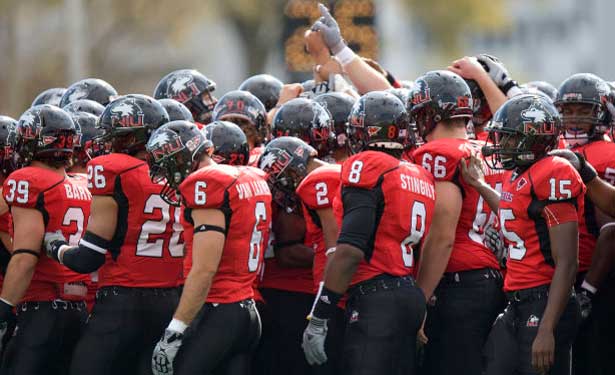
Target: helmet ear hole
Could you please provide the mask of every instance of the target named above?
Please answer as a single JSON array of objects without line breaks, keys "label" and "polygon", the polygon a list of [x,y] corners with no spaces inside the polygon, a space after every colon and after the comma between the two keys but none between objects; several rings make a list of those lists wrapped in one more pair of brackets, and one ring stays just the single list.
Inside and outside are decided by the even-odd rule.
[{"label": "helmet ear hole", "polygon": [[433,119],[434,122],[436,123],[440,122],[442,118],[441,119],[441,115],[437,114],[436,114]]}]

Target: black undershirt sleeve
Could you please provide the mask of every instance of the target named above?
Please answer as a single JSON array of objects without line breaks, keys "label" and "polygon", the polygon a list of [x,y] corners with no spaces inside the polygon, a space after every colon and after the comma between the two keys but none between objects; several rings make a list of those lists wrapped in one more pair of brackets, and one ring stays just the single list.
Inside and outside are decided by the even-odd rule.
[{"label": "black undershirt sleeve", "polygon": [[342,190],[342,198],[344,210],[341,231],[337,243],[340,244],[348,244],[358,248],[365,253],[365,258],[369,260],[373,251],[373,245],[377,224],[378,192],[375,190],[370,190],[353,187],[344,187]]}]

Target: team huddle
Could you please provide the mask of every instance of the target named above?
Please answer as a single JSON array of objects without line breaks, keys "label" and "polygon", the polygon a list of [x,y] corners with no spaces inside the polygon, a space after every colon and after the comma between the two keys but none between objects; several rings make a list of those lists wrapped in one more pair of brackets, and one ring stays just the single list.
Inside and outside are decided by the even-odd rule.
[{"label": "team huddle", "polygon": [[0,205],[2,284],[0,302],[1,374],[507,374],[612,374],[615,370],[614,278],[615,154],[612,130],[615,123],[615,86],[590,73],[574,74],[556,88],[542,80],[518,85],[498,58],[484,54],[456,59],[446,69],[430,71],[411,81],[400,81],[374,61],[358,57],[343,41],[337,22],[321,4],[321,17],[305,35],[306,47],[316,62],[313,81],[285,84],[267,73],[249,77],[240,87],[217,98],[215,82],[193,69],[176,70],[163,77],[150,95],[120,94],[102,79],[86,78],[65,89],[44,90],[18,120],[0,115],[2,198]]}]

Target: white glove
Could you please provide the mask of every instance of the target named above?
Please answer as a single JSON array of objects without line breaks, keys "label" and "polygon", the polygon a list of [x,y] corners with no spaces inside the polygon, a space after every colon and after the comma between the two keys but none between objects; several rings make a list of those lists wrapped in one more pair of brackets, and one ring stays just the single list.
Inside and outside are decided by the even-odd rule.
[{"label": "white glove", "polygon": [[303,334],[303,339],[302,346],[307,362],[311,365],[323,365],[327,360],[327,356],[325,352],[325,342],[328,330],[327,325],[327,319],[321,319],[313,316]]},{"label": "white glove", "polygon": [[506,255],[506,248],[502,237],[501,232],[491,225],[488,225],[485,229],[485,234],[486,246],[493,252],[497,259],[501,265]]},{"label": "white glove", "polygon": [[61,230],[58,230],[54,232],[45,232],[43,243],[47,256],[59,262],[58,255],[59,246],[67,244],[67,242]]},{"label": "white glove", "polygon": [[[502,62],[496,57],[486,54],[481,54],[477,56],[477,60],[481,63],[493,81],[500,89],[504,94],[510,97],[520,93],[517,83],[512,79],[508,71]],[[517,90],[510,91],[515,86]]]},{"label": "white glove", "polygon": [[165,332],[155,347],[152,357],[152,371],[154,375],[173,375],[174,371],[173,367],[173,363],[178,351],[182,344],[183,334],[179,332],[166,329]]},{"label": "white glove", "polygon": [[332,17],[329,11],[323,4],[319,3],[318,5],[321,15],[321,16],[313,25],[311,29],[314,31],[318,31],[322,33],[324,43],[331,51],[334,55],[336,54],[346,47],[346,45],[342,38],[339,26],[335,19]]}]

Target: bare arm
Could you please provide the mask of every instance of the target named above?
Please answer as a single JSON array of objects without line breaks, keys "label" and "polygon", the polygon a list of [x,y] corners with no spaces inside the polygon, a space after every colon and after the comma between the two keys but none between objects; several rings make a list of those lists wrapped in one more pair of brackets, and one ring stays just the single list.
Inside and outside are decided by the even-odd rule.
[{"label": "bare arm", "polygon": [[364,257],[363,251],[349,244],[338,244],[336,251],[328,261],[327,267],[325,273],[324,279],[326,288],[338,294],[343,294],[346,292],[354,274],[359,264]]},{"label": "bare arm", "polygon": [[[204,304],[223,253],[225,238],[224,234],[216,231],[197,232],[193,238],[193,248],[192,252],[193,260],[193,264],[186,280],[179,304],[173,318],[183,322],[189,325]],[[207,225],[225,228],[225,218],[222,211],[215,209],[196,209],[191,212],[195,227],[202,225]]]},{"label": "bare arm", "polygon": [[318,210],[316,210],[321,222],[324,240],[326,249],[328,249],[336,246],[339,231],[335,217],[332,208],[327,208]]},{"label": "bare arm", "polygon": [[472,155],[468,161],[465,157],[461,162],[462,178],[479,193],[487,203],[493,212],[497,213],[499,208],[500,194],[485,182],[484,177],[484,166],[482,161],[475,155]]},{"label": "bare arm", "polygon": [[610,216],[615,217],[615,187],[614,187],[599,177],[597,177],[586,184],[588,196],[595,205],[601,210]]},{"label": "bare arm", "polygon": [[471,57],[465,56],[465,57],[454,61],[447,69],[465,78],[474,80],[480,87],[487,100],[491,113],[495,113],[507,99],[505,95],[501,91],[475,57]]},{"label": "bare arm", "polygon": [[459,188],[451,182],[436,182],[435,187],[437,199],[435,205],[434,214],[429,232],[422,250],[422,254],[419,265],[418,281],[418,285],[423,291],[427,300],[431,297],[445,270],[451,254],[455,240],[455,234],[457,225],[461,211],[462,203],[462,196]]},{"label": "bare arm", "polygon": [[303,244],[303,240],[305,236],[305,222],[303,218],[297,214],[290,214],[281,210],[277,215],[273,223],[273,231],[275,234],[276,244],[274,248],[275,257],[280,266],[287,268],[308,268],[312,267],[314,254],[313,249]]},{"label": "bare arm", "polygon": [[88,224],[87,230],[107,240],[111,240],[115,234],[117,223],[118,204],[111,196],[93,196],[91,206],[91,215]]},{"label": "bare arm", "polygon": [[[21,253],[13,256],[9,263],[5,277],[0,297],[14,305],[18,303],[23,297],[30,284],[33,275],[38,262],[38,258],[28,253]],[[30,208],[14,207],[12,212],[14,231],[14,249],[25,249],[40,253],[42,243],[45,229],[42,214],[37,210]]]}]

